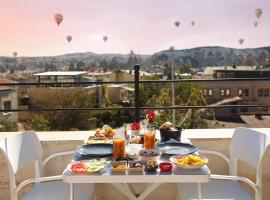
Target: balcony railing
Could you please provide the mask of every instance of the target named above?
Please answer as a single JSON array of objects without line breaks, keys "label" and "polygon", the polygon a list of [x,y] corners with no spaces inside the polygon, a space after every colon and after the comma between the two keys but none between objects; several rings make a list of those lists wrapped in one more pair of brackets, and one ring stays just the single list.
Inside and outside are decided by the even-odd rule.
[{"label": "balcony railing", "polygon": [[182,105],[166,106],[148,107],[144,107],[140,106],[140,92],[139,87],[141,83],[147,84],[164,83],[192,83],[215,82],[223,82],[230,81],[228,82],[251,81],[270,81],[270,78],[233,78],[211,79],[185,79],[163,80],[140,80],[139,77],[140,69],[139,65],[135,65],[134,70],[135,74],[134,81],[87,81],[65,82],[48,82],[44,83],[38,82],[22,82],[0,83],[0,86],[35,86],[42,87],[59,86],[82,85],[80,86],[94,84],[98,85],[111,84],[134,84],[135,89],[134,102],[134,106],[130,107],[112,107],[90,108],[40,108],[18,109],[0,109],[0,112],[26,112],[24,111],[33,112],[61,111],[97,111],[120,110],[133,110],[135,114],[134,115],[134,121],[139,122],[140,118],[140,110],[144,110],[148,108],[156,110],[186,110],[191,109],[191,127],[193,127],[193,116],[194,110],[201,109],[211,109],[234,108],[269,108],[270,105],[220,105],[216,106],[212,105],[206,105],[188,106]]}]

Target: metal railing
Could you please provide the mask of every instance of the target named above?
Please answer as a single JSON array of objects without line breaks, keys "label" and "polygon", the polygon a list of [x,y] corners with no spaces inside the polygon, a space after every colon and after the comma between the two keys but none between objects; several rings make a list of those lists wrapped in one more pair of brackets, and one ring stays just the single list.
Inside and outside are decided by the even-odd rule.
[{"label": "metal railing", "polygon": [[[140,110],[144,110],[148,108],[156,110],[172,110],[176,109],[185,110],[191,109],[192,113],[191,116],[193,116],[194,110],[201,109],[211,109],[234,108],[269,108],[270,105],[220,105],[216,106],[212,105],[185,106],[184,105],[166,106],[148,107],[144,107],[140,106],[140,91],[139,87],[142,83],[146,84],[165,83],[190,83],[213,82],[222,82],[227,81],[231,82],[232,81],[236,82],[241,81],[270,81],[270,78],[238,78],[206,79],[185,79],[163,80],[140,80],[139,77],[140,69],[139,65],[135,65],[134,70],[135,74],[134,81],[76,81],[76,84],[85,85],[89,85],[94,84],[98,85],[111,84],[134,84],[135,89],[134,102],[134,106],[130,107],[112,107],[90,108],[40,108],[18,109],[0,109],[0,112],[26,112],[24,111],[33,112],[61,111],[98,111],[121,110],[135,110],[134,121],[139,122],[140,118]],[[73,85],[75,82],[60,82],[62,83],[50,82],[43,83],[37,82],[21,82],[23,83],[15,82],[11,82],[9,83],[0,83],[0,86],[37,86],[41,87],[46,86],[65,85]],[[193,128],[193,118],[191,123]]]}]

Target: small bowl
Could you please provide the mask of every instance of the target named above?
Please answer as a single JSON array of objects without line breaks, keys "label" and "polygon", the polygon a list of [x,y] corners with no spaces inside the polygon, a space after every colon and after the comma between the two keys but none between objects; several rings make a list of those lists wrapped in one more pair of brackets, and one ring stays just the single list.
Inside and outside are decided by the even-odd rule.
[{"label": "small bowl", "polygon": [[144,162],[151,161],[158,161],[160,159],[161,153],[160,151],[153,149],[143,149],[139,151],[139,159],[142,161],[146,161]]},{"label": "small bowl", "polygon": [[161,141],[164,142],[166,142],[170,140],[171,139],[177,140],[180,141],[181,139],[181,135],[182,129],[177,127],[176,126],[175,130],[162,130],[161,128],[160,133]]},{"label": "small bowl", "polygon": [[169,162],[163,162],[159,164],[160,171],[163,172],[171,172],[173,167],[173,164]]},{"label": "small bowl", "polygon": [[[143,162],[139,161],[132,161],[128,162],[128,167],[127,169],[129,174],[143,174],[144,170],[144,166]],[[140,163],[141,165],[141,167],[132,167],[134,163]]]},{"label": "small bowl", "polygon": [[[125,174],[127,168],[127,164],[126,161],[112,161],[111,164],[112,165],[111,170],[112,173],[121,174]],[[113,166],[119,166],[117,165],[125,166],[122,168],[117,168]]]}]

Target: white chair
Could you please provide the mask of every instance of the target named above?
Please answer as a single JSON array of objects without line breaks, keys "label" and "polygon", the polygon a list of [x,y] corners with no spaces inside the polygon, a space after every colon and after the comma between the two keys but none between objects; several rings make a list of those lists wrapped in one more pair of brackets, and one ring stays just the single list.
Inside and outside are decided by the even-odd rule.
[{"label": "white chair", "polygon": [[[26,194],[23,198],[23,200],[64,200],[69,199],[69,184],[63,183],[62,180],[62,175],[46,177],[42,177],[43,173],[43,168],[50,159],[58,156],[65,155],[74,154],[74,151],[62,152],[51,155],[46,159],[42,163],[42,148],[39,140],[37,136],[34,132],[29,131],[11,136],[4,139],[0,141],[0,154],[3,154],[7,162],[8,169],[10,180],[10,192],[11,200],[17,200],[17,193],[25,186],[31,183],[35,183],[33,187]],[[94,188],[94,184],[75,184],[75,191],[74,198],[77,200],[89,200],[93,197],[95,186]],[[34,161],[35,167],[35,178],[24,181],[17,186],[15,182],[15,173],[20,169],[29,164],[33,163]]]},{"label": "white chair", "polygon": [[[201,185],[202,199],[207,200],[252,200],[253,198],[242,186],[239,182],[243,182],[249,185],[255,192],[255,200],[261,200],[261,173],[261,165],[263,154],[267,147],[267,136],[264,134],[250,129],[244,128],[236,128],[234,134],[231,141],[229,151],[230,157],[229,159],[224,155],[219,152],[204,150],[200,150],[199,153],[213,154],[222,157],[226,161],[229,166],[230,172],[230,176],[224,175],[211,175],[211,180],[209,183],[205,183]],[[256,179],[256,183],[244,177],[237,176],[237,159],[244,161],[253,167],[257,170]],[[197,189],[196,184],[178,184],[178,198],[182,200],[190,200],[197,199]]]}]

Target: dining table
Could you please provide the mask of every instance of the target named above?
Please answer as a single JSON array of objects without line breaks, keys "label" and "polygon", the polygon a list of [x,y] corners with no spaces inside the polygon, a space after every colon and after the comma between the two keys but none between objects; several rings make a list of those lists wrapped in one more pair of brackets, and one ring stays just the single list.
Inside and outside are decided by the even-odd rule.
[{"label": "dining table", "polygon": [[[86,174],[78,174],[71,172],[67,167],[63,173],[63,181],[69,184],[70,192],[70,200],[74,200],[74,184],[79,183],[93,183],[91,184],[100,183],[104,183],[111,184],[126,196],[129,200],[143,200],[162,184],[169,183],[183,184],[186,183],[196,183],[197,187],[198,199],[202,200],[201,184],[205,183],[210,181],[210,176],[211,172],[207,165],[202,166],[201,168],[195,169],[185,169],[174,166],[171,172],[162,172],[158,169],[157,171],[153,172],[149,172],[145,171],[140,174],[129,174],[128,172],[121,174],[112,173],[110,165],[107,165],[100,173]],[[142,183],[147,184],[143,191],[139,194],[136,193],[132,186],[133,183]],[[75,152],[74,156],[71,162],[74,162],[87,159]],[[161,155],[159,162],[169,161],[169,156],[165,155]],[[188,139],[181,139],[181,143],[190,144],[192,142]],[[113,158],[109,157],[105,158],[109,163]]]}]

